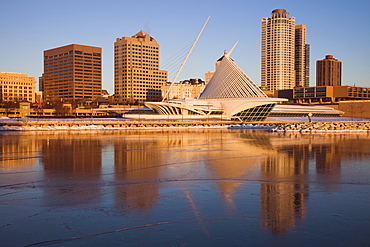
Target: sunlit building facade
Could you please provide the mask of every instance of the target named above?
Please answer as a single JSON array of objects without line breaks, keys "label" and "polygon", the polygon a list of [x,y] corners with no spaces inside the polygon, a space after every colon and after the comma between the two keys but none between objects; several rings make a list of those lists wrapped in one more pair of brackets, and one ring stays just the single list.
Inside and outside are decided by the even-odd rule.
[{"label": "sunlit building facade", "polygon": [[270,17],[262,18],[261,63],[261,84],[262,88],[270,91],[293,88],[295,84],[295,18],[290,16],[285,9],[277,9],[272,11]]},{"label": "sunlit building facade", "polygon": [[98,47],[74,44],[73,44],[44,51],[44,75],[43,73],[44,97],[47,100],[68,100],[77,101],[83,99],[91,99],[93,100],[101,96],[102,84],[102,49]]},{"label": "sunlit building facade", "polygon": [[30,77],[26,74],[6,72],[0,72],[0,102],[11,101],[20,101],[35,102],[35,86],[36,82],[34,77]]},{"label": "sunlit building facade", "polygon": [[117,38],[114,44],[114,52],[115,56],[114,61],[115,73],[115,99],[120,102],[137,103],[141,103],[147,101],[157,101],[161,100],[161,88],[164,83],[168,81],[168,72],[160,69],[160,47],[155,39],[144,32],[141,31],[131,37],[127,37]]},{"label": "sunlit building facade", "polygon": [[316,85],[319,86],[341,86],[341,70],[342,62],[334,58],[333,55],[326,55],[325,59],[316,61]]},{"label": "sunlit building facade", "polygon": [[295,87],[308,87],[309,85],[309,45],[306,44],[306,25],[296,25],[295,28],[295,46],[294,44],[295,50]]}]

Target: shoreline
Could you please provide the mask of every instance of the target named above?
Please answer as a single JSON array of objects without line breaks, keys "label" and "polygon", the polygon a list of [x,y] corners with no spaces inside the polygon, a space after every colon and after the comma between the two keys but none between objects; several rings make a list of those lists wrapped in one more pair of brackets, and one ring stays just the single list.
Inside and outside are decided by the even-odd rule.
[{"label": "shoreline", "polygon": [[264,130],[270,132],[294,132],[309,133],[313,132],[318,133],[331,133],[336,132],[347,133],[370,132],[370,121],[337,121],[317,121],[309,122],[300,120],[302,122],[293,121],[287,122],[288,119],[277,121],[251,122],[246,123],[229,121],[139,121],[133,121],[125,119],[115,119],[61,119],[57,120],[53,119],[6,119],[0,120],[0,131],[61,131],[112,130],[184,130],[189,129],[193,130],[198,129],[225,129]]}]

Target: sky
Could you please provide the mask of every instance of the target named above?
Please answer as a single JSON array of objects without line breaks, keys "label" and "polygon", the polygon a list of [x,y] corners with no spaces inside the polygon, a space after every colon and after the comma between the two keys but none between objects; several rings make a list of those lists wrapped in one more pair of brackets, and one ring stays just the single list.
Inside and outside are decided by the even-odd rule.
[{"label": "sky", "polygon": [[43,71],[43,51],[70,44],[80,44],[101,47],[103,52],[103,88],[114,94],[114,43],[116,38],[131,37],[141,30],[145,31],[160,44],[161,70],[169,70],[169,80],[172,81],[173,77],[209,15],[210,19],[198,42],[177,81],[192,78],[204,78],[204,73],[214,70],[216,60],[222,56],[224,50],[230,50],[237,41],[238,43],[231,56],[239,67],[258,85],[260,85],[261,31],[261,18],[270,16],[272,9],[286,9],[288,13],[296,19],[296,25],[303,24],[307,26],[307,43],[311,46],[310,59],[310,86],[315,86],[315,70],[316,60],[324,59],[329,54],[342,62],[342,85],[370,86],[370,0],[266,0],[262,1],[250,0],[144,0],[138,1],[116,0],[0,0],[1,13],[0,18],[1,31],[0,46],[0,71],[22,73],[34,77],[37,82]]}]

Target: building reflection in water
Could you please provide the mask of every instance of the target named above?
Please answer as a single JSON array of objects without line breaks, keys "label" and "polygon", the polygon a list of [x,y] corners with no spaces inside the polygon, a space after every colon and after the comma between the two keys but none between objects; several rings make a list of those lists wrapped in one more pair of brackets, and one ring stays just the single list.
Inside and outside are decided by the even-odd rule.
[{"label": "building reflection in water", "polygon": [[101,140],[91,135],[81,135],[75,136],[67,134],[60,134],[58,135],[46,136],[41,139],[42,153],[42,162],[44,169],[44,177],[46,185],[44,191],[46,204],[50,206],[71,205],[75,205],[92,200],[99,200],[101,193],[101,188],[95,183],[100,180],[102,165],[102,145]]},{"label": "building reflection in water", "polygon": [[308,197],[308,184],[307,180],[309,164],[308,153],[308,145],[290,145],[277,148],[279,154],[265,157],[262,161],[261,168],[261,177],[264,182],[261,183],[261,222],[262,226],[270,230],[277,235],[284,235],[295,226],[295,221],[303,219],[306,212],[306,204]]},{"label": "building reflection in water", "polygon": [[22,168],[27,167],[31,167],[35,165],[37,161],[39,154],[40,148],[36,139],[23,136],[20,139],[20,136],[12,133],[2,132],[4,133],[0,133],[0,165],[6,169],[12,170],[18,167]]},{"label": "building reflection in water", "polygon": [[154,181],[159,177],[160,167],[160,150],[157,149],[157,139],[150,136],[145,135],[139,136],[124,136],[120,139],[115,139],[114,144],[114,160],[115,182],[124,182],[122,186],[116,186],[114,190],[116,205],[117,206],[125,210],[129,209],[133,211],[137,210],[142,213],[148,212],[149,209],[157,202],[159,194],[159,185]]},{"label": "building reflection in water", "polygon": [[[278,135],[267,133],[215,131],[211,132],[144,132],[109,134],[61,134],[15,135],[1,135],[0,158],[1,170],[13,170],[20,166],[35,166],[39,158],[43,168],[44,184],[43,184],[45,203],[50,206],[77,205],[90,200],[100,201],[103,193],[101,185],[104,181],[102,167],[102,150],[112,150],[113,177],[113,194],[111,199],[120,210],[148,214],[150,208],[158,204],[162,187],[168,181],[179,181],[183,179],[205,180],[216,185],[216,190],[220,192],[224,207],[229,213],[237,210],[235,198],[244,195],[246,201],[248,196],[242,193],[242,186],[251,182],[260,184],[260,204],[261,226],[277,235],[285,235],[294,229],[299,221],[305,219],[309,194],[309,185],[316,181],[327,190],[332,190],[341,176],[341,162],[356,160],[369,156],[368,148],[370,141],[365,138],[359,143],[356,135],[343,137],[339,135]],[[186,198],[197,219],[207,212],[201,212],[196,201],[187,186],[191,187],[190,183],[178,183],[183,192],[182,197]]]},{"label": "building reflection in water", "polygon": [[272,147],[268,136],[253,132],[235,135],[234,138],[230,138],[230,135],[225,135],[225,140],[221,139],[216,148],[218,151],[216,155],[210,152],[206,160],[206,165],[207,171],[211,172],[215,178],[217,186],[223,197],[226,209],[230,211],[236,210],[234,199],[240,188],[244,183],[255,179],[256,168],[260,165],[261,156],[268,155],[273,155],[277,153]]}]

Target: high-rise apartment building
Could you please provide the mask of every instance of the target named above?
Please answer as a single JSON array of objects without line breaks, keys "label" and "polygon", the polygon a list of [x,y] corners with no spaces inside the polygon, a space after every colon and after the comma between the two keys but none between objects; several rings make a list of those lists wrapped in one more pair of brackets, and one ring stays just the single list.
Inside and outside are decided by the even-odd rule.
[{"label": "high-rise apartment building", "polygon": [[295,45],[294,43],[295,51],[295,87],[308,87],[309,85],[309,47],[306,43],[306,25],[296,25],[295,28]]},{"label": "high-rise apartment building", "polygon": [[35,86],[36,82],[34,77],[30,77],[25,74],[6,72],[0,72],[0,102],[15,101],[22,101],[35,102]]},{"label": "high-rise apartment building", "polygon": [[118,102],[137,103],[141,103],[145,101],[161,101],[161,87],[168,81],[168,72],[160,69],[160,47],[156,40],[144,32],[141,31],[131,37],[127,37],[117,38],[114,44],[115,62],[115,98]]},{"label": "high-rise apartment building", "polygon": [[270,91],[287,89],[291,89],[294,87],[299,87],[308,86],[309,82],[309,45],[306,44],[306,25],[299,25],[295,26],[295,18],[290,16],[285,9],[277,9],[272,11],[270,17],[262,18],[262,32],[261,55],[261,84],[263,88]]},{"label": "high-rise apartment building", "polygon": [[269,17],[262,18],[262,33],[261,56],[261,84],[262,88],[272,91],[276,90],[289,89],[293,88],[295,84],[295,49],[294,45],[295,41],[295,18],[290,16],[285,9],[274,9]]},{"label": "high-rise apartment building", "polygon": [[325,59],[316,61],[316,85],[319,86],[341,86],[341,66],[342,62],[334,58],[333,55],[326,55]]},{"label": "high-rise apartment building", "polygon": [[308,87],[310,82],[310,46],[311,45],[307,44],[305,46],[305,65],[306,69],[305,76],[305,83],[306,87]]},{"label": "high-rise apartment building", "polygon": [[102,49],[98,47],[89,46],[73,44],[44,51],[44,72],[43,76],[44,92],[44,98],[47,100],[68,100],[77,101],[86,98],[93,100],[101,96],[102,84]]}]

